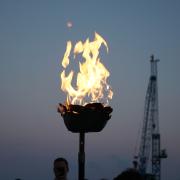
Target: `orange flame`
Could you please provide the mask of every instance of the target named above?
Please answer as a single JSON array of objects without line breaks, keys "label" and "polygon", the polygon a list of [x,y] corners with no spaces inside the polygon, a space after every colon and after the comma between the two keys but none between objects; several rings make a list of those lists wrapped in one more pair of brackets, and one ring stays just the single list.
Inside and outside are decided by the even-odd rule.
[{"label": "orange flame", "polygon": [[62,60],[62,65],[64,69],[62,73],[60,74],[61,80],[61,89],[65,92],[67,93],[67,104],[76,104],[83,105],[89,102],[86,101],[87,96],[90,100],[90,102],[100,102],[101,100],[104,103],[108,104],[108,99],[112,99],[113,93],[110,86],[106,83],[107,79],[110,75],[110,73],[100,61],[99,54],[99,49],[103,43],[106,48],[108,53],[108,47],[106,41],[97,33],[95,33],[95,36],[94,41],[90,42],[88,38],[84,43],[81,41],[77,42],[74,47],[73,53],[75,58],[77,54],[82,54],[82,56],[85,61],[82,63],[79,62],[79,72],[77,75],[76,87],[75,89],[72,85],[72,81],[74,73],[71,69],[70,73],[66,76],[65,74],[65,70],[68,65],[69,65],[70,61],[69,57],[71,53],[72,45],[71,41],[68,41],[67,44],[66,51]]}]

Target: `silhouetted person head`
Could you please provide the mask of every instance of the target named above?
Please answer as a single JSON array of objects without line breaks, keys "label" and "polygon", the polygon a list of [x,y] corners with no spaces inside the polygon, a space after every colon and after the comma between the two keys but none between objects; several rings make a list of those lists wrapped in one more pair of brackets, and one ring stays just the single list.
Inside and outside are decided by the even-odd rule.
[{"label": "silhouetted person head", "polygon": [[124,171],[119,175],[115,178],[113,179],[116,180],[143,180],[142,176],[140,174],[137,170],[133,169],[129,169],[125,171]]},{"label": "silhouetted person head", "polygon": [[62,158],[58,158],[54,160],[54,168],[55,180],[67,180],[67,174],[69,170],[68,163],[66,159]]}]

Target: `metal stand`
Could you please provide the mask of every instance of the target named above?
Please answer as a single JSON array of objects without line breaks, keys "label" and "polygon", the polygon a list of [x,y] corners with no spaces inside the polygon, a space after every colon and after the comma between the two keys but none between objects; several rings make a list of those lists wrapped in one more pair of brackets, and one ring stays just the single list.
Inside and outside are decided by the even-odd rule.
[{"label": "metal stand", "polygon": [[[68,130],[74,133],[79,133],[79,142],[78,163],[78,180],[85,180],[85,133],[92,132],[100,132],[105,126],[107,122],[111,117],[110,113],[111,114],[113,110],[110,106],[103,106],[103,104],[99,103],[90,103],[84,106],[70,104],[68,108],[66,105],[64,105],[59,103],[58,111],[61,115]],[[87,119],[86,120],[86,121],[83,120]]]},{"label": "metal stand", "polygon": [[85,140],[85,134],[84,132],[80,132],[79,137],[79,151],[78,155],[79,167],[79,173],[78,177],[79,175],[79,180],[84,180],[85,178],[85,154],[84,150]]}]

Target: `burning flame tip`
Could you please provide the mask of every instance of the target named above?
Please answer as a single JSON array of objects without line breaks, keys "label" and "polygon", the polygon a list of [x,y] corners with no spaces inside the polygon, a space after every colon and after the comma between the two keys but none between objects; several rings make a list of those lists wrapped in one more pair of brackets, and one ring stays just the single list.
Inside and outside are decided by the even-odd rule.
[{"label": "burning flame tip", "polygon": [[[85,97],[87,96],[92,99],[90,100],[93,102],[99,102],[100,99],[104,98],[104,94],[103,93],[105,90],[108,91],[107,100],[107,102],[109,97],[111,99],[113,94],[111,89],[109,85],[106,83],[107,77],[109,77],[110,73],[100,61],[99,54],[99,50],[102,44],[104,44],[108,53],[108,46],[105,40],[96,32],[95,33],[94,41],[90,42],[89,38],[87,38],[85,42],[79,41],[75,44],[73,51],[74,55],[74,58],[76,58],[76,55],[82,53],[82,57],[86,60],[82,63],[79,62],[79,67],[80,71],[77,75],[77,79],[76,86],[75,90],[72,86],[72,81],[74,73],[72,70],[66,77],[65,72],[65,70],[62,71],[61,76],[61,89],[66,92],[67,92],[67,104],[74,103],[84,104],[85,103]],[[66,69],[67,65],[68,67],[70,61],[69,58],[72,47],[72,42],[68,40],[65,53],[62,62],[62,66]]]}]

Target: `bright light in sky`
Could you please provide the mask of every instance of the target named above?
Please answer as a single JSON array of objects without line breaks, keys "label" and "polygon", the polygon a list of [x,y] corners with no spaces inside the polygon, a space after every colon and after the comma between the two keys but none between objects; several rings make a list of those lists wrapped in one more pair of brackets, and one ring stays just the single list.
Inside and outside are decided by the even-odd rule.
[{"label": "bright light in sky", "polygon": [[73,25],[71,21],[68,21],[66,25],[67,25],[68,28],[72,28]]}]

